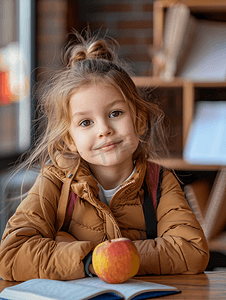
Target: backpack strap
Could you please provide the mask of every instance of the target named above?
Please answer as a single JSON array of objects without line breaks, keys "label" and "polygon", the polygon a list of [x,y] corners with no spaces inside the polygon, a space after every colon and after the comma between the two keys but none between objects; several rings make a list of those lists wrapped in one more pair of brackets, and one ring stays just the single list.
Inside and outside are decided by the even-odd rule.
[{"label": "backpack strap", "polygon": [[61,229],[64,231],[68,231],[70,223],[72,218],[72,214],[74,209],[74,207],[76,203],[79,198],[78,194],[77,196],[73,191],[71,191],[69,197],[69,201],[66,213],[65,219]]},{"label": "backpack strap", "polygon": [[156,210],[157,206],[157,192],[159,180],[160,167],[158,164],[151,162],[148,161],[147,164],[147,169],[145,177],[145,179],[148,184],[147,183],[148,190],[150,194],[151,198],[153,202],[154,209]]},{"label": "backpack strap", "polygon": [[65,181],[62,186],[61,191],[60,198],[58,204],[57,214],[56,223],[56,232],[60,231],[60,230],[63,225],[65,218],[68,202],[70,190],[71,183],[73,179],[73,173],[70,173],[67,177]]},{"label": "backpack strap", "polygon": [[[157,164],[150,162],[148,162],[147,167],[147,173],[143,184],[144,194],[143,208],[146,226],[146,230],[147,238],[149,239],[153,239],[157,237],[157,225],[156,214],[155,212],[159,203],[161,195],[161,187],[162,175],[163,171]],[[149,185],[150,189],[149,191],[148,187]],[[147,183],[148,181],[148,185],[147,187]]]},{"label": "backpack strap", "polygon": [[144,180],[143,186],[144,190],[144,194],[143,209],[145,219],[146,227],[146,231],[147,239],[152,239],[156,238],[157,234],[157,224],[154,206],[153,207],[153,202],[147,188],[146,180]]},{"label": "backpack strap", "polygon": [[64,183],[62,184],[60,197],[59,199],[57,211],[56,222],[55,224],[56,232],[60,231],[64,223],[69,200],[70,190],[71,184],[76,173],[79,167],[80,163],[80,161],[76,163],[76,164],[74,167],[70,168],[66,176]]},{"label": "backpack strap", "polygon": [[158,207],[158,205],[160,200],[161,194],[161,185],[162,181],[163,169],[161,168],[159,172],[159,178],[157,190],[156,195],[156,203]]}]

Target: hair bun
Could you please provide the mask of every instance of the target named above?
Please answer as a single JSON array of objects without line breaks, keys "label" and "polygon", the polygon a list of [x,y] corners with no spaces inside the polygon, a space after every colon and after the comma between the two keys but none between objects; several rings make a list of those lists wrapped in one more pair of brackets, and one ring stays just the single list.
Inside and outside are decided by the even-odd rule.
[{"label": "hair bun", "polygon": [[114,61],[115,57],[115,55],[113,51],[110,48],[106,41],[102,40],[98,40],[96,41],[95,41],[89,46],[88,51],[88,58],[99,59],[105,59],[110,61]]},{"label": "hair bun", "polygon": [[106,39],[98,38],[98,36],[83,38],[79,33],[75,32],[77,43],[70,46],[68,48],[65,53],[64,57],[64,61],[67,66],[72,67],[74,66],[76,62],[91,59],[102,59],[110,61],[115,61],[117,60],[117,56],[115,48],[119,45],[118,44],[114,39]]}]

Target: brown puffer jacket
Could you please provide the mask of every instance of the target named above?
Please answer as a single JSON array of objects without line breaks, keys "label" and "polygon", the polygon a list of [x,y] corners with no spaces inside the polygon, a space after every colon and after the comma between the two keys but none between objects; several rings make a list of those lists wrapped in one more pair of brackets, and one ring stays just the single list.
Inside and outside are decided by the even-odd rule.
[{"label": "brown puffer jacket", "polygon": [[[99,200],[97,183],[91,174],[87,165],[83,161],[73,170],[69,168],[65,171],[50,165],[46,170],[43,178],[39,177],[27,196],[18,207],[14,215],[10,218],[4,232],[0,248],[0,276],[6,280],[24,281],[33,278],[47,278],[61,280],[70,280],[80,278],[85,276],[83,260],[88,253],[98,244],[108,238],[114,239],[122,236],[132,239],[140,252],[141,262],[138,275],[153,274],[176,274],[181,273],[185,274],[198,273],[204,271],[209,259],[209,253],[207,243],[200,225],[185,200],[184,195],[177,180],[171,172],[164,168],[161,185],[161,195],[159,203],[156,209],[157,229],[157,237],[153,239],[146,239],[146,228],[142,204],[143,198],[142,184],[146,177],[149,193],[153,192],[153,184],[147,174],[151,172],[156,177],[154,165],[138,161],[136,163],[136,172],[116,193],[108,206]],[[40,183],[42,183],[43,191],[40,201]],[[63,158],[59,165],[66,165]]]}]

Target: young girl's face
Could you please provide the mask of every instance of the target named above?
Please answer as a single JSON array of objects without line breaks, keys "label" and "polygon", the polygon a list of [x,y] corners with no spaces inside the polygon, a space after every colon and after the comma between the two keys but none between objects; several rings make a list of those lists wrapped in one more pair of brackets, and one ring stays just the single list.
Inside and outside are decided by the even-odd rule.
[{"label": "young girl's face", "polygon": [[138,146],[139,138],[135,131],[129,108],[122,95],[117,89],[110,85],[98,84],[94,84],[78,90],[72,97],[70,101],[70,105],[72,117],[70,132],[76,148],[71,150],[77,150],[81,157],[91,165],[111,166],[120,165],[132,162],[132,155]]}]

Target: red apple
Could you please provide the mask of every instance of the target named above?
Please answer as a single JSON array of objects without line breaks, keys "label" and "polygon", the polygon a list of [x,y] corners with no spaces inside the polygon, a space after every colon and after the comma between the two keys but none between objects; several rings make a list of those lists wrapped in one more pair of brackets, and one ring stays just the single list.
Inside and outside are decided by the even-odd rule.
[{"label": "red apple", "polygon": [[140,259],[138,251],[134,243],[130,239],[124,238],[118,238],[110,241],[106,241],[96,246],[93,252],[92,261],[93,267],[97,276],[104,281],[108,283],[120,283],[124,282],[128,279],[136,275],[139,269]]}]

